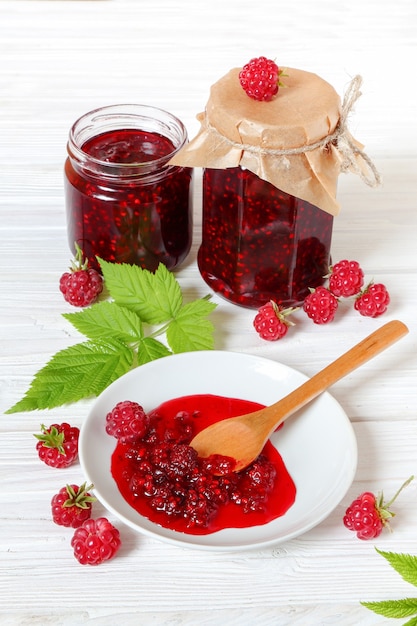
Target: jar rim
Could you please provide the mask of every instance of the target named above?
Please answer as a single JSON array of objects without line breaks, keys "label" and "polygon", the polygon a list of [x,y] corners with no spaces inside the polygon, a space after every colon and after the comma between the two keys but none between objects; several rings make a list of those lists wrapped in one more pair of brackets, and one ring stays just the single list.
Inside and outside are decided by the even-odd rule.
[{"label": "jar rim", "polygon": [[[70,128],[67,149],[69,156],[84,164],[87,162],[94,169],[108,170],[114,175],[132,174],[132,169],[136,169],[138,173],[144,174],[153,172],[158,168],[162,167],[188,142],[188,135],[184,124],[178,117],[163,109],[154,106],[130,103],[131,104],[118,104],[99,107],[88,112],[79,117]],[[82,147],[85,142],[103,132],[117,129],[132,129],[156,132],[170,140],[175,148],[167,154],[157,158],[141,162],[121,163],[104,161],[83,151]]]}]

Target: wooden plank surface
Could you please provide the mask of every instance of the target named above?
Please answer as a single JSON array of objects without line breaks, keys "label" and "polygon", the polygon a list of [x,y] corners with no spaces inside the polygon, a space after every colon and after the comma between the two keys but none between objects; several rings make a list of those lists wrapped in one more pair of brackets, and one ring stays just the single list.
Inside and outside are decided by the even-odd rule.
[{"label": "wooden plank surface", "polygon": [[[417,309],[417,128],[415,122],[415,81],[410,79],[410,63],[417,41],[417,4],[412,0],[331,2],[326,0],[279,3],[274,0],[248,2],[141,0],[4,0],[0,2],[0,411],[4,411],[22,397],[36,371],[57,351],[79,341],[77,333],[60,315],[70,310],[58,290],[58,280],[71,259],[66,237],[62,173],[68,129],[76,118],[95,107],[121,102],[138,102],[160,106],[181,117],[193,137],[199,126],[194,116],[205,107],[210,84],[233,67],[261,54],[322,75],[342,93],[353,76],[360,73],[365,81],[351,121],[352,133],[363,143],[384,178],[382,187],[372,190],[352,175],[341,177],[338,195],[343,209],[335,221],[332,259],[356,258],[369,276],[387,284],[393,301],[384,321],[397,318],[409,325],[410,336],[336,385],[332,392],[353,421],[360,453],[356,479],[341,503],[323,523],[301,537],[270,549],[224,554],[181,549],[138,535],[125,526],[120,528],[124,545],[118,558],[97,568],[83,568],[74,560],[69,545],[70,531],[52,524],[49,513],[49,499],[65,482],[82,481],[80,466],[56,472],[38,462],[33,435],[41,421],[66,419],[79,426],[92,403],[88,400],[49,412],[1,415],[0,432],[0,625],[13,626],[32,624],[74,626],[82,624],[169,625],[366,625],[388,623],[359,605],[360,600],[375,600],[417,595],[375,552],[374,547],[417,554],[417,480],[397,502],[393,531],[372,542],[360,542],[341,525],[345,507],[361,490],[382,490],[390,496],[409,475],[417,473],[416,313]],[[296,329],[284,341],[268,344],[257,337],[252,328],[253,313],[215,297],[216,348],[244,352],[274,359],[311,375],[374,329],[378,321],[361,318],[345,303],[335,323],[317,328],[300,312],[295,315]],[[200,172],[196,172],[195,229],[191,255],[176,274],[187,299],[210,292],[195,266],[201,227]]]}]

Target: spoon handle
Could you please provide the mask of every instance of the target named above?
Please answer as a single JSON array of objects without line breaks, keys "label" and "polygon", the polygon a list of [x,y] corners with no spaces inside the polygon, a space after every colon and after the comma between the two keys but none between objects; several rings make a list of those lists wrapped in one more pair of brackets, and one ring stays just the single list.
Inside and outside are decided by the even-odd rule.
[{"label": "spoon handle", "polygon": [[265,412],[265,424],[270,425],[270,435],[278,425],[295,412],[326,390],[336,382],[384,350],[408,333],[408,327],[400,321],[395,320],[387,323],[350,349],[345,353],[283,398],[269,407]]}]

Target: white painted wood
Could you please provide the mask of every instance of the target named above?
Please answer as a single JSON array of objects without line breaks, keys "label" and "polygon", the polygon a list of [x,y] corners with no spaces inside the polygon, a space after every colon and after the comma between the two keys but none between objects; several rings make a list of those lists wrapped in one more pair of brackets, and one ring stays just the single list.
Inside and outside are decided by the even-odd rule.
[{"label": "white painted wood", "polygon": [[[58,278],[68,265],[70,256],[66,236],[62,173],[68,129],[76,118],[94,107],[121,102],[140,102],[168,109],[182,118],[192,136],[199,127],[194,115],[204,108],[210,84],[231,68],[259,54],[277,58],[279,63],[319,73],[342,93],[353,76],[361,73],[365,82],[350,121],[352,133],[362,142],[383,176],[384,185],[374,191],[352,176],[341,176],[339,192],[342,209],[334,224],[333,259],[356,258],[369,276],[387,284],[393,303],[383,321],[398,318],[410,326],[410,336],[335,386],[332,392],[352,419],[359,444],[359,465],[354,484],[340,505],[322,524],[298,539],[267,550],[228,555],[179,549],[138,535],[122,526],[123,547],[119,557],[97,568],[82,568],[73,558],[69,544],[71,532],[54,525],[49,518],[49,499],[65,482],[82,481],[79,465],[57,472],[38,462],[33,435],[41,421],[68,420],[79,426],[92,401],[39,413],[1,415],[0,429],[0,625],[32,624],[74,626],[86,623],[111,626],[115,623],[161,625],[276,625],[383,624],[387,621],[360,606],[359,601],[417,595],[374,551],[374,547],[417,554],[417,481],[398,499],[392,534],[384,533],[376,542],[360,542],[341,525],[345,506],[361,491],[383,489],[388,496],[410,475],[417,472],[416,314],[417,308],[417,139],[414,59],[417,40],[417,6],[414,0],[367,0],[299,2],[194,0],[1,0],[0,5],[0,408],[2,413],[23,395],[34,374],[57,351],[79,341],[76,331],[60,316],[69,309],[58,290]],[[361,318],[345,303],[342,314],[328,327],[315,327],[298,311],[296,329],[281,342],[266,344],[252,330],[253,313],[214,297],[219,306],[212,317],[216,327],[216,348],[266,355],[311,375],[374,329],[378,321]],[[195,265],[201,222],[197,172],[195,234],[191,255],[176,275],[189,299],[209,292]]]}]

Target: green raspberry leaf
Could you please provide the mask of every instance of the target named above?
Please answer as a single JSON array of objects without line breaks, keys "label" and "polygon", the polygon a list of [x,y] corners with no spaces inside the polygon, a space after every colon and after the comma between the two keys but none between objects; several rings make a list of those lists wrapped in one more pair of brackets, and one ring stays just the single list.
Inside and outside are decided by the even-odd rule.
[{"label": "green raspberry leaf", "polygon": [[138,365],[142,365],[149,362],[168,355],[172,354],[170,350],[163,344],[154,338],[150,337],[145,337],[141,342],[139,346],[138,353]]},{"label": "green raspberry leaf", "polygon": [[30,387],[23,398],[5,413],[43,409],[49,409],[68,403],[75,402],[83,398],[98,395],[111,383],[129,370],[132,366],[134,355],[132,350],[121,342],[113,341],[99,341],[81,343],[65,349],[55,354],[52,358],[35,376]]},{"label": "green raspberry leaf", "polygon": [[99,259],[100,266],[102,270],[106,286],[111,296],[117,304],[130,309],[138,314],[143,322],[150,324],[159,324],[167,321],[174,317],[182,305],[182,295],[180,287],[173,274],[161,263],[154,273],[135,265],[123,264],[115,264]]},{"label": "green raspberry leaf", "polygon": [[69,321],[78,331],[90,339],[95,340],[115,339],[127,343],[135,342],[141,339],[143,335],[141,320],[137,314],[129,309],[120,306],[113,302],[104,301],[95,304],[79,312],[63,314],[63,317]]},{"label": "green raspberry leaf", "polygon": [[389,563],[402,577],[405,581],[417,587],[417,557],[409,554],[388,552],[383,551],[375,548],[378,553],[386,559]]},{"label": "green raspberry leaf", "polygon": [[[412,616],[417,614],[417,599],[409,598],[398,600],[394,600],[371,602],[361,602],[361,605],[371,610],[376,613],[389,618],[402,618]],[[407,623],[411,626],[416,621],[412,620]]]},{"label": "green raspberry leaf", "polygon": [[[392,600],[372,602],[361,602],[362,605],[378,614],[391,618],[400,618],[412,616],[417,616],[417,598],[406,598],[399,600]],[[385,558],[388,562],[402,577],[406,581],[417,587],[417,557],[409,554],[388,552],[375,548],[378,553]],[[410,620],[403,626],[417,626],[417,617],[413,617],[414,618]]]},{"label": "green raspberry leaf", "polygon": [[181,352],[203,350],[208,350],[213,348],[214,342],[213,332],[214,328],[213,324],[205,317],[216,308],[216,304],[209,302],[207,298],[203,298],[194,301],[183,306],[178,312],[174,319],[169,323],[166,333],[167,341],[173,352],[177,353]]},{"label": "green raspberry leaf", "polygon": [[[194,301],[184,306],[181,288],[174,275],[161,263],[154,273],[135,265],[112,263],[99,259],[107,291],[113,300],[99,302],[81,311],[63,314],[64,318],[90,341],[60,351],[37,373],[24,397],[5,413],[51,408],[100,394],[106,387],[133,367],[178,352],[212,349],[214,344],[214,325],[205,318],[217,306],[207,301],[209,297]],[[165,333],[167,346],[155,338]],[[151,325],[150,332],[145,332],[145,325]]]},{"label": "green raspberry leaf", "polygon": [[193,301],[189,303],[184,305],[179,312],[179,316],[187,315],[208,316],[217,306],[215,303],[211,302],[211,296],[209,295],[202,298]]}]

